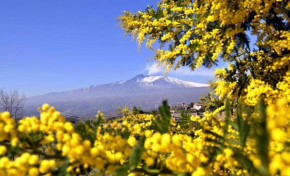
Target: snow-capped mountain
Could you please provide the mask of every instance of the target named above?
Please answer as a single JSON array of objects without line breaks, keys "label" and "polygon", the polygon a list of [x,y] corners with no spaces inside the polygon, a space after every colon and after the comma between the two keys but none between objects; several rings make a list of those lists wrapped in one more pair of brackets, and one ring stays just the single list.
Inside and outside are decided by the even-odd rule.
[{"label": "snow-capped mountain", "polygon": [[92,85],[86,88],[81,89],[77,89],[69,92],[89,91],[102,90],[102,89],[106,90],[117,89],[118,91],[123,90],[123,91],[130,90],[129,92],[132,93],[131,90],[132,86],[139,89],[147,89],[178,88],[187,88],[202,87],[206,87],[210,86],[208,84],[204,84],[187,81],[180,80],[176,78],[159,76],[154,76],[150,75],[146,76],[142,74],[140,74],[131,79],[116,82],[107,84],[94,86]]},{"label": "snow-capped mountain", "polygon": [[100,85],[92,85],[88,87],[64,92],[56,92],[28,98],[26,103],[27,107],[27,112],[35,112],[34,109],[44,103],[49,103],[56,106],[56,108],[63,112],[78,115],[80,114],[85,115],[95,114],[98,109],[106,112],[113,111],[119,106],[126,104],[140,106],[144,109],[151,109],[155,107],[157,103],[165,99],[168,99],[170,103],[197,101],[202,93],[206,93],[209,91],[208,84],[204,84],[180,80],[176,78],[159,76],[152,76],[138,75],[131,79]]}]

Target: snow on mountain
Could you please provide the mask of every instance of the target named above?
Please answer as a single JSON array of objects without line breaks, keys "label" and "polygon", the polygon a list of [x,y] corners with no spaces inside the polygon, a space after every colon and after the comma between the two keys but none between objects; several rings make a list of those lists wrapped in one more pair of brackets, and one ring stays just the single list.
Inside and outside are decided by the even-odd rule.
[{"label": "snow on mountain", "polygon": [[138,82],[151,83],[159,79],[162,79],[162,76],[149,76],[145,77],[143,79],[139,80],[138,81]]},{"label": "snow on mountain", "polygon": [[137,81],[139,82],[148,83],[146,84],[153,83],[158,80],[163,80],[168,83],[175,85],[177,85],[181,87],[206,87],[210,86],[208,84],[204,84],[198,83],[187,81],[180,80],[176,78],[169,77],[155,76],[147,76],[142,79]]},{"label": "snow on mountain", "polygon": [[[187,81],[180,80],[176,78],[169,77],[157,76],[150,76],[152,75],[146,76],[142,75],[138,75],[137,78],[136,82],[143,83],[152,87],[158,83],[162,82],[164,88],[169,86],[174,87],[172,86],[183,87],[188,87],[186,88],[195,87],[207,87],[210,85],[206,84],[198,83]],[[159,87],[161,86],[159,83]]]}]

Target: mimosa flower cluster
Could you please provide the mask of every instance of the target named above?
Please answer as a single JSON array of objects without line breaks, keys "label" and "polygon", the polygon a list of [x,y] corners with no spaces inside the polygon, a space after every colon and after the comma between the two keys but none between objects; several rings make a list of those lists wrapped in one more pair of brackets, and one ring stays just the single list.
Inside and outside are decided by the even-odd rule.
[{"label": "mimosa flower cluster", "polygon": [[[162,113],[153,115],[149,114],[134,114],[130,113],[124,117],[112,120],[105,120],[100,111],[93,122],[86,122],[75,125],[65,119],[54,107],[44,104],[40,111],[40,119],[35,117],[27,117],[21,120],[16,124],[7,111],[0,114],[1,133],[2,139],[0,143],[0,175],[27,175],[31,176],[44,175],[85,175],[95,170],[112,175],[138,175],[142,174],[179,175],[256,175],[264,174],[277,175],[290,175],[289,145],[290,133],[289,129],[290,117],[289,113],[290,108],[286,99],[280,99],[277,102],[258,110],[249,115],[244,111],[238,110],[232,113],[228,111],[229,104],[211,113],[204,113],[204,117],[191,116],[188,121],[174,120]],[[162,130],[165,123],[156,124],[158,118],[166,121],[167,117],[169,121],[167,130]],[[218,118],[217,114],[223,111],[227,114],[225,119]],[[266,146],[259,146],[261,136],[267,141]],[[268,158],[266,164],[264,158]],[[263,122],[266,126],[261,125]]]},{"label": "mimosa flower cluster", "polygon": [[[141,11],[134,13],[126,11],[119,18],[121,28],[128,34],[137,39],[139,46],[147,39],[147,47],[152,48],[155,52],[154,58],[159,65],[163,65],[167,73],[172,68],[177,69],[181,66],[189,66],[193,71],[197,68],[204,66],[209,68],[215,65],[220,61],[227,62],[228,68],[217,69],[215,73],[216,80],[214,88],[214,93],[221,100],[228,98],[234,101],[238,98],[249,106],[255,106],[259,100],[260,96],[264,94],[268,97],[266,101],[270,104],[277,99],[285,97],[290,101],[289,84],[290,44],[290,22],[289,18],[290,2],[287,0],[237,0],[233,1],[223,0],[198,0],[194,1],[190,0],[179,0],[175,1],[171,0],[160,0],[156,7],[147,7],[145,11]],[[152,44],[159,41],[160,47],[152,47]]]}]

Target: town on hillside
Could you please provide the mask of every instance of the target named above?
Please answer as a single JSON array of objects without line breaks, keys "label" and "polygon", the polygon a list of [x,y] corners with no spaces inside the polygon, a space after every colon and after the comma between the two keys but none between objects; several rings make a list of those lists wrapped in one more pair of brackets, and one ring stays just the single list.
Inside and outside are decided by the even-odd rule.
[{"label": "town on hillside", "polygon": [[[171,116],[174,120],[179,120],[177,119],[181,118],[182,114],[185,113],[189,114],[191,116],[202,116],[202,115],[205,110],[201,103],[197,102],[192,102],[187,104],[187,103],[180,102],[175,105],[169,105],[170,112]],[[66,117],[67,121],[69,121],[73,123],[76,123],[80,121],[87,120],[91,120],[92,118],[85,119],[87,118],[81,118],[75,115],[70,115]],[[124,116],[124,114],[116,112],[112,112],[110,113],[103,114],[106,119],[113,119],[120,118]],[[150,114],[154,111],[144,111],[140,109],[140,114]]]},{"label": "town on hillside", "polygon": [[176,120],[180,118],[182,113],[188,113],[192,116],[202,116],[203,112],[204,112],[204,108],[202,106],[199,102],[192,102],[188,104],[180,102],[181,103],[177,103],[177,105],[173,106],[168,106],[170,107],[170,111],[172,118]]}]

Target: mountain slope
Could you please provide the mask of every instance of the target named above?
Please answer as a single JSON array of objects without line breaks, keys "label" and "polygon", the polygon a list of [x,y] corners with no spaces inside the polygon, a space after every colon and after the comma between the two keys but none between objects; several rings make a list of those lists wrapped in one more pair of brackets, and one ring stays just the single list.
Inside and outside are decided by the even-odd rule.
[{"label": "mountain slope", "polygon": [[144,109],[152,109],[164,99],[168,99],[170,103],[175,104],[178,102],[186,102],[197,101],[202,93],[207,93],[209,89],[207,84],[203,84],[180,80],[176,78],[157,76],[150,76],[138,75],[131,79],[102,85],[92,86],[85,88],[62,92],[57,93],[57,92],[47,94],[28,98],[26,104],[26,109],[27,115],[33,115],[37,112],[34,109],[44,103],[48,103],[55,106],[59,110],[67,115],[90,116],[94,115],[99,110],[106,112],[110,112],[115,111],[118,106],[123,106],[124,104],[140,106]]}]

